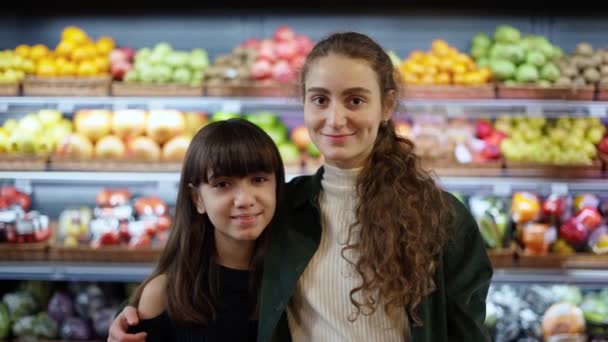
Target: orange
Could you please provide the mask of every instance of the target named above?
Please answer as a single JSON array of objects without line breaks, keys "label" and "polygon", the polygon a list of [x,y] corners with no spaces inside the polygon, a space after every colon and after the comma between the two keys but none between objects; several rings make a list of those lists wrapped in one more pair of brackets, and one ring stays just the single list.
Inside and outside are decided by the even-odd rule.
[{"label": "orange", "polygon": [[453,83],[459,85],[461,85],[465,83],[465,79],[463,74],[454,74],[453,77]]},{"label": "orange", "polygon": [[85,32],[81,29],[75,26],[68,26],[63,30],[61,38],[62,41],[67,40],[71,41],[77,45],[80,44],[85,43],[88,37],[87,36]]},{"label": "orange", "polygon": [[445,72],[441,72],[435,76],[435,83],[437,84],[446,85],[451,83],[451,78],[449,74]]},{"label": "orange", "polygon": [[425,69],[423,65],[423,64],[417,62],[413,62],[410,67],[412,73],[415,74],[419,75],[423,74]]},{"label": "orange", "polygon": [[444,40],[440,39],[437,39],[432,42],[432,49],[437,55],[441,56],[445,56],[449,54],[450,52],[450,47],[448,43]]},{"label": "orange", "polygon": [[110,66],[109,60],[108,57],[101,56],[97,56],[94,60],[97,66],[99,73],[100,73],[104,74],[109,72]]},{"label": "orange", "polygon": [[15,54],[16,54],[24,58],[28,58],[30,53],[31,48],[27,45],[23,44],[18,46],[15,48]]},{"label": "orange", "polygon": [[72,53],[76,46],[73,41],[69,40],[64,40],[59,43],[55,49],[55,53],[60,56],[65,57],[70,57]]},{"label": "orange", "polygon": [[454,60],[450,57],[443,57],[445,58],[441,59],[440,66],[440,70],[445,71],[451,71],[454,65]]},{"label": "orange", "polygon": [[95,44],[95,47],[98,55],[109,55],[109,54],[115,47],[115,43],[114,41],[111,37],[105,36],[99,38]]},{"label": "orange", "polygon": [[423,59],[423,63],[428,66],[428,65],[433,66],[439,66],[441,61],[440,60],[437,56],[429,54]]},{"label": "orange", "polygon": [[405,83],[410,84],[417,84],[419,83],[419,79],[416,75],[412,74],[404,74],[403,77]]},{"label": "orange", "polygon": [[412,60],[416,61],[417,60],[421,60],[425,55],[423,51],[419,50],[414,50],[413,53],[412,51],[408,57],[408,60]]},{"label": "orange", "polygon": [[57,67],[59,68],[58,69],[58,74],[61,76],[75,76],[77,71],[77,65],[71,62],[67,62]]},{"label": "orange", "polygon": [[80,76],[93,76],[97,74],[98,73],[98,69],[96,64],[94,61],[86,60],[79,64],[77,70],[77,75]]},{"label": "orange", "polygon": [[27,74],[34,74],[36,70],[36,65],[32,60],[28,58],[29,59],[25,59],[23,65],[23,71]]},{"label": "orange", "polygon": [[57,76],[57,68],[55,64],[51,63],[44,61],[46,62],[40,63],[39,63],[36,70],[36,75],[41,76],[52,77]]},{"label": "orange", "polygon": [[72,52],[70,56],[71,60],[75,62],[81,62],[92,57],[94,57],[90,54],[90,50],[85,47],[76,47]]},{"label": "orange", "polygon": [[418,83],[425,85],[430,85],[434,84],[434,76],[430,75],[424,75],[420,78],[420,82]]},{"label": "orange", "polygon": [[425,75],[429,75],[433,76],[437,75],[439,71],[437,67],[432,65],[429,65],[424,68],[424,73]]},{"label": "orange", "polygon": [[453,66],[452,71],[455,74],[463,74],[467,72],[467,68],[464,64],[460,63],[458,63]]},{"label": "orange", "polygon": [[39,60],[46,56],[50,53],[49,49],[45,46],[41,44],[36,44],[30,49],[29,58],[35,61]]}]

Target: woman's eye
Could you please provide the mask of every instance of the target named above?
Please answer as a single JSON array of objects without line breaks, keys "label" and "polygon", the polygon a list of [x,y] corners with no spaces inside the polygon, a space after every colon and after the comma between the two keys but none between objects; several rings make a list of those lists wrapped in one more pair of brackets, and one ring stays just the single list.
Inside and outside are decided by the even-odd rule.
[{"label": "woman's eye", "polygon": [[358,106],[364,103],[364,100],[361,98],[355,97],[350,100],[350,103],[353,105]]},{"label": "woman's eye", "polygon": [[317,105],[322,106],[326,104],[327,104],[327,99],[325,97],[317,96],[319,97],[314,97],[312,98],[312,102]]}]

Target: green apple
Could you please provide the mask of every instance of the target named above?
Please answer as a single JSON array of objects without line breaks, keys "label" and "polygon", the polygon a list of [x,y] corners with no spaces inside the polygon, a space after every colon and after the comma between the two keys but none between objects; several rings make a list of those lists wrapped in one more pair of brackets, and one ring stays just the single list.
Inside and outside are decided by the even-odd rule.
[{"label": "green apple", "polygon": [[9,140],[9,136],[4,130],[0,131],[0,153],[3,153],[8,152],[9,148],[8,147]]},{"label": "green apple", "polygon": [[235,118],[239,118],[243,117],[240,114],[222,111],[220,111],[213,114],[210,121],[211,122],[221,121]]},{"label": "green apple", "polygon": [[566,138],[568,134],[566,130],[562,128],[554,128],[548,131],[548,132],[550,140],[554,143],[559,144]]},{"label": "green apple", "polygon": [[287,130],[285,127],[281,126],[276,126],[268,128],[264,129],[264,130],[271,138],[277,146],[283,143],[287,142]]},{"label": "green apple", "polygon": [[134,57],[135,64],[136,63],[138,63],[146,61],[150,56],[152,54],[152,50],[148,48],[143,48],[139,50],[138,50]]},{"label": "green apple", "polygon": [[177,83],[182,84],[189,84],[192,77],[192,74],[189,69],[188,69],[184,67],[181,67],[177,68],[173,71],[172,80]]},{"label": "green apple", "polygon": [[573,128],[575,129],[579,129],[585,131],[587,128],[587,121],[583,119],[579,118],[575,119],[574,118]]},{"label": "green apple", "polygon": [[29,114],[28,114],[19,121],[17,128],[17,130],[20,130],[26,132],[30,134],[37,134],[42,131],[43,127],[38,118],[36,114],[31,113]]},{"label": "green apple", "polygon": [[318,148],[312,142],[310,143],[309,143],[306,150],[310,157],[315,158],[321,157],[320,156],[321,154]]},{"label": "green apple", "polygon": [[201,71],[207,68],[209,64],[208,56],[204,50],[200,50],[204,52],[200,53],[195,53],[195,49],[189,56],[189,61],[188,63],[191,68],[195,70]]},{"label": "green apple", "polygon": [[604,135],[605,131],[605,130],[602,125],[601,127],[596,127],[590,128],[587,132],[586,137],[589,142],[593,144],[598,144],[602,139]]},{"label": "green apple", "polygon": [[16,131],[10,136],[9,141],[10,151],[21,153],[30,153],[30,154],[35,152],[35,143],[36,135],[32,135],[25,131]]},{"label": "green apple", "polygon": [[160,42],[156,44],[153,50],[153,53],[156,53],[164,57],[166,56],[173,51],[173,49],[169,43],[165,42]]},{"label": "green apple", "polygon": [[52,109],[43,109],[38,112],[38,119],[45,129],[52,126],[60,122],[62,118],[62,114],[60,111]]},{"label": "green apple", "polygon": [[588,157],[591,159],[595,158],[597,154],[597,150],[595,144],[589,141],[584,141],[581,148],[583,153]]},{"label": "green apple", "polygon": [[169,66],[160,64],[162,65],[155,66],[155,77],[157,82],[162,83],[168,83],[171,81],[172,75],[172,70]]},{"label": "green apple", "polygon": [[34,149],[36,154],[41,155],[49,155],[54,149],[56,145],[55,141],[47,134],[45,134],[38,136],[35,140],[35,145]]},{"label": "green apple", "polygon": [[272,112],[266,112],[257,112],[251,113],[245,116],[246,120],[247,120],[255,124],[265,130],[273,127],[279,123],[279,121],[276,114]]},{"label": "green apple", "polygon": [[298,149],[294,144],[289,142],[285,142],[278,145],[278,149],[282,159],[285,164],[296,164],[300,162],[300,153]]},{"label": "green apple", "polygon": [[9,133],[13,131],[18,126],[18,122],[16,119],[10,118],[5,121],[2,127],[7,133]]}]

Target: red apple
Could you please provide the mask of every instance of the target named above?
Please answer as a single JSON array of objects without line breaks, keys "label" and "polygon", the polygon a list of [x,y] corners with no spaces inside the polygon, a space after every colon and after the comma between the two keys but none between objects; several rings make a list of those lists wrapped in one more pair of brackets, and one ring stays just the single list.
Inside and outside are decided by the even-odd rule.
[{"label": "red apple", "polygon": [[159,216],[157,220],[157,226],[159,231],[161,232],[166,231],[169,229],[171,225],[171,221],[169,217],[167,216]]},{"label": "red apple", "polygon": [[284,41],[275,45],[275,52],[278,58],[281,59],[288,60],[297,56],[298,50],[298,46],[296,42],[294,41]]},{"label": "red apple", "polygon": [[598,150],[603,153],[606,154],[608,154],[608,136],[607,136],[603,138],[598,145]]},{"label": "red apple", "polygon": [[599,227],[602,221],[602,217],[599,212],[599,211],[592,207],[584,207],[575,217],[576,221],[579,222],[586,228],[590,231],[592,231]]},{"label": "red apple", "polygon": [[129,47],[122,47],[118,49],[123,52],[125,55],[127,60],[131,62],[133,62],[136,51],[133,49]]},{"label": "red apple", "polygon": [[250,72],[253,79],[258,80],[266,78],[272,75],[272,71],[273,69],[271,64],[269,61],[264,59],[260,59],[255,62],[252,66]]},{"label": "red apple", "polygon": [[110,72],[113,78],[120,81],[123,80],[125,74],[131,70],[132,68],[133,70],[133,65],[129,62],[125,60],[121,60],[114,63],[112,63],[110,67]]},{"label": "red apple", "polygon": [[299,49],[299,53],[304,56],[308,55],[314,46],[314,44],[310,39],[308,36],[302,35],[300,35],[295,38]]},{"label": "red apple", "polygon": [[498,146],[500,146],[501,141],[507,138],[506,134],[500,131],[494,130],[491,135],[483,139],[486,143]]},{"label": "red apple", "polygon": [[4,209],[8,208],[10,204],[7,198],[3,197],[0,197],[0,209]]},{"label": "red apple", "polygon": [[495,160],[500,158],[501,156],[501,152],[500,148],[496,145],[488,144],[487,143],[483,149],[482,148],[481,154],[483,157],[489,160]]},{"label": "red apple", "polygon": [[589,233],[589,231],[582,223],[578,221],[574,218],[570,218],[563,223],[560,228],[560,236],[565,240],[575,245],[579,246],[585,243]]},{"label": "red apple", "polygon": [[566,204],[564,198],[556,194],[552,194],[543,202],[542,209],[543,212],[546,217],[552,217],[561,218],[564,213],[566,209]]},{"label": "red apple", "polygon": [[479,139],[483,139],[487,138],[492,134],[494,130],[491,123],[489,121],[485,120],[477,120],[476,123],[476,135]]},{"label": "red apple", "polygon": [[25,212],[29,211],[30,210],[32,201],[30,196],[21,192],[17,192],[14,199],[14,203],[15,203],[22,207]]},{"label": "red apple", "polygon": [[277,81],[286,83],[295,80],[295,73],[287,61],[283,60],[279,60],[273,67],[272,72],[272,77]]},{"label": "red apple", "polygon": [[303,67],[306,61],[306,57],[304,56],[298,55],[290,59],[289,63],[291,67],[295,70],[300,71]]},{"label": "red apple", "polygon": [[116,49],[110,52],[108,59],[109,58],[110,65],[114,65],[119,63],[120,62],[127,62],[128,64],[129,60],[128,57],[126,53],[120,49]]},{"label": "red apple", "polygon": [[296,36],[295,33],[290,27],[286,26],[282,26],[278,28],[277,29],[273,35],[274,40],[279,41],[287,41],[295,39]]},{"label": "red apple", "polygon": [[18,192],[15,186],[3,186],[0,190],[0,197],[5,198],[8,202],[13,202]]},{"label": "red apple", "polygon": [[258,60],[266,60],[271,63],[276,61],[277,60],[277,56],[275,51],[275,47],[274,43],[271,42],[267,44],[262,43],[259,48],[258,53]]}]

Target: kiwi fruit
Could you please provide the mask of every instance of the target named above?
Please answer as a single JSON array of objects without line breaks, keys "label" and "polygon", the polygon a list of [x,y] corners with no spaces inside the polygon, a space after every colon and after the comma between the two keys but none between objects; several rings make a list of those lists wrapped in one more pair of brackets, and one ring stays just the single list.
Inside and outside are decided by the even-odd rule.
[{"label": "kiwi fruit", "polygon": [[602,63],[602,54],[599,52],[597,52],[593,54],[593,55],[590,59],[591,65],[589,66],[595,67],[599,67]]},{"label": "kiwi fruit", "polygon": [[572,82],[570,78],[565,76],[562,76],[556,80],[555,85],[558,86],[569,86],[573,83]]},{"label": "kiwi fruit", "polygon": [[608,64],[607,64],[600,66],[600,73],[602,77],[604,77],[608,76]]},{"label": "kiwi fruit", "polygon": [[583,74],[588,83],[592,84],[596,83],[600,81],[601,76],[599,72],[596,68],[590,68],[592,67],[585,69],[584,74]]},{"label": "kiwi fruit", "polygon": [[600,80],[599,84],[601,87],[608,88],[608,77],[604,77]]},{"label": "kiwi fruit", "polygon": [[578,44],[575,51],[577,55],[584,56],[592,56],[594,52],[592,45],[588,43],[583,42]]},{"label": "kiwi fruit", "polygon": [[572,85],[575,86],[585,86],[587,83],[584,77],[582,76],[576,76],[572,81]]},{"label": "kiwi fruit", "polygon": [[561,74],[568,77],[574,77],[578,75],[578,71],[577,68],[571,66],[567,66],[566,68],[561,69]]}]

